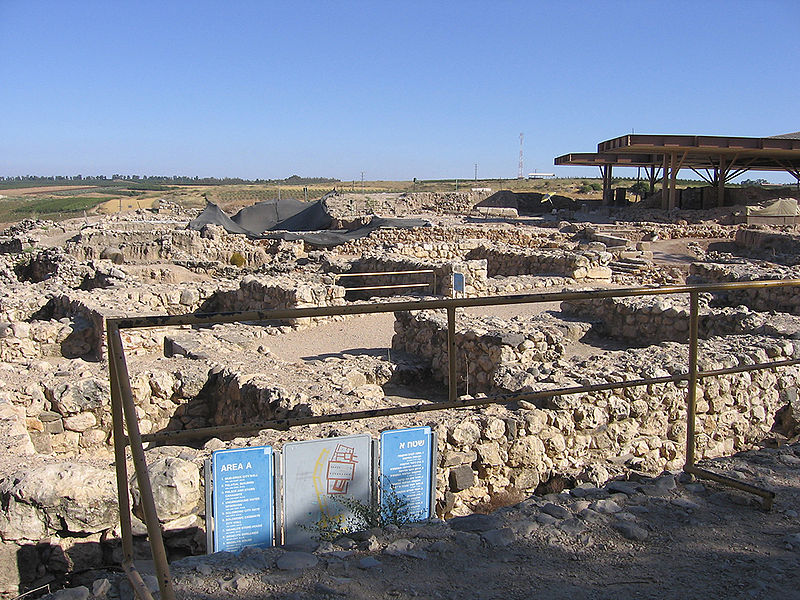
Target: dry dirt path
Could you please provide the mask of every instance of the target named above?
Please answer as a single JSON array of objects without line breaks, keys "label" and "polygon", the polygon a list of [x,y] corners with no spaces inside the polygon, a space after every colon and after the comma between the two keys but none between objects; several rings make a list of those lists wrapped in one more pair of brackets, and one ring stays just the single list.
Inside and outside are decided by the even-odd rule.
[{"label": "dry dirt path", "polygon": [[[385,355],[391,347],[395,319],[393,313],[379,313],[349,317],[344,320],[320,324],[308,329],[295,330],[269,338],[266,343],[273,355],[288,362],[316,360],[329,355],[354,354]],[[495,316],[506,319],[516,316],[526,317],[536,315],[548,310],[558,310],[558,302],[536,304],[496,306],[465,309],[465,314]]]}]

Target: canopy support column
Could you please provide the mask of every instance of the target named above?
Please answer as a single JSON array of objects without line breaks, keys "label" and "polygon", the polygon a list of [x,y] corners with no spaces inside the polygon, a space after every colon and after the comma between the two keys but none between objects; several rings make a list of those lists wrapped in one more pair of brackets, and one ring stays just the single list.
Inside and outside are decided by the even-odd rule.
[{"label": "canopy support column", "polygon": [[603,179],[602,203],[605,207],[613,203],[611,184],[612,165],[610,164],[599,166]]}]

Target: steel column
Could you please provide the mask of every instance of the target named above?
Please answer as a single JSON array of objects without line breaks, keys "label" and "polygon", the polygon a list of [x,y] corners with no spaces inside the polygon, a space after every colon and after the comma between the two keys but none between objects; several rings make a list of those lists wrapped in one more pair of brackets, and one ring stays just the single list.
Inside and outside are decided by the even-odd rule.
[{"label": "steel column", "polygon": [[109,362],[114,362],[114,368],[128,434],[143,510],[160,592],[161,600],[175,600],[175,597],[160,524],[158,518],[139,428],[135,405],[130,384],[130,379],[125,360],[122,342],[117,326],[108,324],[109,348]]},{"label": "steel column", "polygon": [[699,297],[697,292],[690,292],[689,349],[689,372],[687,410],[686,466],[694,466],[695,458],[695,438],[696,422],[695,418],[698,371],[698,366],[697,362],[698,352],[699,308]]},{"label": "steel column", "polygon": [[448,328],[447,333],[448,355],[448,362],[449,402],[455,402],[458,396],[457,383],[457,369],[455,337],[455,306],[447,306],[447,312]]}]

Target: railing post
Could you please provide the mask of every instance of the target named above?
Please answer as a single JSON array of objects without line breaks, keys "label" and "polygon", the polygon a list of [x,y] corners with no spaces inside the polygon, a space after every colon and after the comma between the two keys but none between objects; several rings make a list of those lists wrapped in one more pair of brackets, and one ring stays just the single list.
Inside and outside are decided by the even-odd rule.
[{"label": "railing post", "polygon": [[447,332],[448,354],[449,372],[448,370],[449,394],[449,401],[453,402],[458,398],[457,383],[456,356],[455,335],[455,306],[447,306],[447,313],[448,328]]},{"label": "railing post", "polygon": [[109,347],[109,360],[113,360],[118,383],[118,390],[120,394],[137,481],[155,568],[162,600],[175,600],[175,597],[160,524],[158,518],[139,428],[137,415],[130,384],[130,378],[127,368],[118,327],[112,324],[108,329]]},{"label": "railing post", "polygon": [[[125,448],[126,444],[124,431],[123,412],[119,389],[119,378],[115,363],[117,359],[110,340],[111,336],[108,326],[106,325],[112,414],[113,439],[115,459],[115,468],[118,491],[119,511],[122,541],[123,561],[131,562],[133,558],[133,543],[130,500],[128,493],[128,477]],[[119,334],[116,328],[114,334]]]},{"label": "railing post", "polygon": [[689,369],[687,413],[686,466],[692,467],[695,462],[695,444],[696,422],[695,418],[697,395],[698,363],[699,298],[699,293],[691,290],[690,295],[689,349]]}]

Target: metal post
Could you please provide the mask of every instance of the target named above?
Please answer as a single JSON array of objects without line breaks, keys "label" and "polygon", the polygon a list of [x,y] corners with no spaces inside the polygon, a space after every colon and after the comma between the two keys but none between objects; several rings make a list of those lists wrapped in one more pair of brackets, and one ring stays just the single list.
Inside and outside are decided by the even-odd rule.
[{"label": "metal post", "polygon": [[155,568],[162,600],[175,600],[174,592],[161,529],[157,514],[138,423],[138,419],[130,385],[130,378],[124,356],[121,339],[117,325],[109,323],[108,329],[109,347],[109,359],[114,361],[125,420],[138,484],[141,496],[141,501]]},{"label": "metal post", "polygon": [[725,163],[725,157],[721,155],[720,157],[719,178],[717,184],[717,207],[724,207],[724,196],[725,184],[727,173],[728,166]]},{"label": "metal post", "polygon": [[670,165],[669,198],[669,209],[672,209],[676,208],[677,204],[676,183],[677,173],[679,169],[677,155],[673,153],[670,156]]},{"label": "metal post", "polygon": [[689,351],[689,370],[687,416],[686,466],[694,466],[695,458],[695,431],[696,427],[695,418],[698,371],[697,365],[698,345],[699,313],[699,293],[692,291],[690,295]]},{"label": "metal post", "polygon": [[[124,430],[123,416],[119,388],[119,380],[115,365],[115,360],[109,351],[109,372],[111,396],[113,436],[116,476],[118,492],[119,511],[122,541],[123,562],[133,562],[133,543],[130,500],[128,493],[128,477],[125,448],[126,444]],[[107,340],[108,348],[111,349],[110,336],[110,329],[107,327]]]},{"label": "metal post", "polygon": [[447,338],[448,346],[449,373],[448,377],[449,387],[449,400],[452,402],[458,398],[457,385],[456,356],[455,345],[455,307],[447,306],[448,330]]}]

